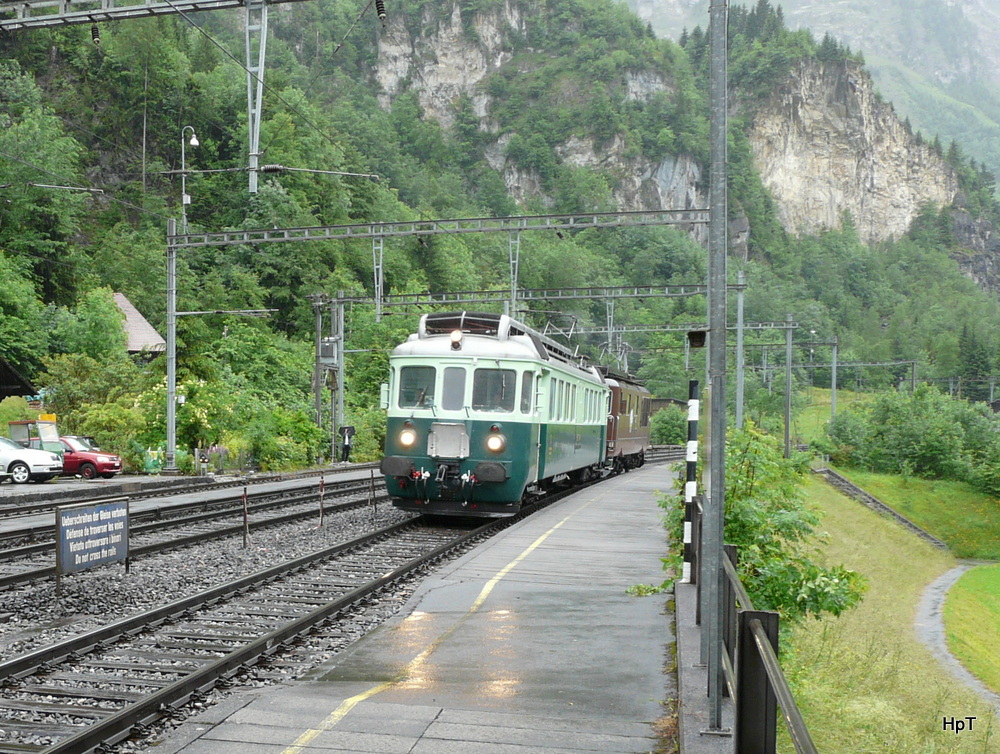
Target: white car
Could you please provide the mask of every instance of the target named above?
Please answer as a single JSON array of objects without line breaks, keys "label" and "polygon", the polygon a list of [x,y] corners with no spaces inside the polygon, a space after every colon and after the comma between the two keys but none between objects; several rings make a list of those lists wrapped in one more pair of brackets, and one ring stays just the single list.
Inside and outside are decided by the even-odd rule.
[{"label": "white car", "polygon": [[49,451],[26,448],[8,438],[0,437],[0,481],[7,475],[11,476],[11,481],[16,484],[23,484],[29,481],[46,481],[57,476],[62,472],[63,464],[61,456]]}]

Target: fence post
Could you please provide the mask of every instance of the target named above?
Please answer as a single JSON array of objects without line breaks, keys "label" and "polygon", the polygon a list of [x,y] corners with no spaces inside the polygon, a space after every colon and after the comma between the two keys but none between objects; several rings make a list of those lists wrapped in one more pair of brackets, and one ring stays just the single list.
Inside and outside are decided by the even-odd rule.
[{"label": "fence post", "polygon": [[[731,668],[735,673],[737,657],[738,613],[736,602],[736,591],[723,568],[722,577],[722,637]],[[729,544],[723,544],[724,554],[735,568],[738,563],[737,546]],[[728,684],[723,684],[723,696],[729,696]],[[746,605],[740,606],[746,609]]]},{"label": "fence post", "polygon": [[773,612],[744,610],[739,613],[739,637],[737,681],[734,732],[734,754],[776,754],[777,705],[775,693],[768,679],[766,667],[756,643],[751,623],[758,620],[776,655],[778,651],[778,614]]}]

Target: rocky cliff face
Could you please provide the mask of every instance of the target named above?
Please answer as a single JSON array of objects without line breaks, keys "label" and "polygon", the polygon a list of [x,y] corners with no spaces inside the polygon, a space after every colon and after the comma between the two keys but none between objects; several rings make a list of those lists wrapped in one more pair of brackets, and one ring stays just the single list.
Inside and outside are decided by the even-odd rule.
[{"label": "rocky cliff face", "polygon": [[891,106],[877,99],[871,79],[854,63],[825,65],[809,61],[801,63],[789,80],[758,112],[752,124],[750,139],[762,180],[777,200],[783,225],[792,233],[800,234],[840,227],[845,212],[850,213],[863,240],[874,242],[903,235],[923,204],[930,203],[940,207],[950,204],[959,192],[956,175],[927,144],[918,143],[898,119]]},{"label": "rocky cliff face", "polygon": [[[425,113],[447,128],[455,122],[453,105],[463,93],[471,98],[475,112],[482,118],[481,129],[498,135],[485,154],[492,167],[503,174],[509,192],[519,203],[529,198],[543,198],[537,174],[522,169],[505,156],[509,134],[499,134],[497,124],[488,119],[489,96],[479,85],[484,78],[512,60],[510,35],[524,33],[527,22],[522,6],[508,1],[499,9],[475,14],[470,25],[463,23],[457,4],[443,24],[426,12],[421,26],[430,33],[414,38],[398,18],[380,40],[376,79],[382,90],[381,101],[386,108],[407,81],[416,90]],[[557,149],[564,164],[604,169],[617,179],[613,194],[621,210],[680,209],[706,206],[707,200],[697,189],[703,169],[686,156],[663,155],[654,161],[627,156],[623,139],[617,138],[598,147],[591,139],[570,138]],[[629,99],[642,99],[670,87],[671,83],[652,73],[639,71],[632,74],[626,83]]]},{"label": "rocky cliff face", "polygon": [[[880,101],[867,74],[852,63],[828,66],[804,62],[781,90],[759,109],[752,126],[751,138],[759,172],[778,202],[783,223],[791,233],[809,233],[840,226],[845,212],[849,212],[862,236],[870,242],[902,235],[923,204],[948,205],[958,191],[956,177],[937,155],[907,132],[890,105]],[[464,23],[456,5],[445,21],[427,14],[422,22],[423,36],[414,36],[397,19],[381,39],[377,77],[385,107],[407,82],[416,89],[426,113],[447,128],[454,122],[453,104],[461,94],[469,96],[482,120],[481,128],[497,137],[486,153],[491,165],[503,175],[509,191],[518,200],[542,196],[539,177],[507,158],[508,134],[501,134],[488,116],[489,96],[480,84],[486,76],[512,60],[511,34],[523,35],[530,18],[523,7],[509,0],[500,9],[479,13]],[[597,147],[592,140],[573,137],[557,148],[565,164],[602,168],[617,179],[613,194],[622,210],[705,207],[708,198],[698,192],[706,168],[681,155],[659,155],[653,160],[629,155],[621,138]],[[628,97],[643,98],[671,86],[656,75],[635,72],[628,82]],[[734,253],[741,253],[746,227],[731,232]]]}]

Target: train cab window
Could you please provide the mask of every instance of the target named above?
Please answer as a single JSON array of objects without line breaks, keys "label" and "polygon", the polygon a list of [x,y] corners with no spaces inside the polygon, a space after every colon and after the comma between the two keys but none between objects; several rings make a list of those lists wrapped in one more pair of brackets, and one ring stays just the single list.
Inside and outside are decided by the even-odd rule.
[{"label": "train cab window", "polygon": [[529,414],[532,412],[533,396],[533,372],[525,371],[522,375],[521,388],[520,410],[522,414]]},{"label": "train cab window", "polygon": [[472,404],[473,410],[486,411],[513,412],[515,407],[516,387],[516,374],[515,370],[497,369],[477,369],[474,373],[473,383]]},{"label": "train cab window", "polygon": [[464,394],[466,382],[466,371],[464,367],[446,367],[443,372],[442,391],[442,408],[446,410],[461,410],[465,404],[465,398]]},{"label": "train cab window", "polygon": [[398,404],[400,408],[429,408],[434,406],[436,369],[430,366],[404,366],[400,371],[400,383]]}]

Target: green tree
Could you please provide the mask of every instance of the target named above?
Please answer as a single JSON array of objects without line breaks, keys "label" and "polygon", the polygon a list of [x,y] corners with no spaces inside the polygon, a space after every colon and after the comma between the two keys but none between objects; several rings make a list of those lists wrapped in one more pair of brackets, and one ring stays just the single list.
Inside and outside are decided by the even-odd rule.
[{"label": "green tree", "polygon": [[16,258],[0,250],[0,356],[30,376],[39,368],[42,355],[48,352],[48,335],[43,323],[43,308],[36,295],[27,273],[28,263],[22,258]]},{"label": "green tree", "polygon": [[125,358],[127,338],[124,328],[124,315],[115,302],[112,291],[107,288],[97,288],[84,294],[73,313],[63,310],[53,311],[54,326],[53,350],[63,353],[84,354],[96,360],[120,360]]},{"label": "green tree", "polygon": [[684,408],[671,404],[656,412],[651,419],[650,434],[652,444],[658,444],[683,445],[687,441],[688,427],[687,413]]},{"label": "green tree", "polygon": [[80,154],[79,143],[65,134],[60,120],[43,101],[43,93],[13,60],[0,60],[0,156],[0,185],[13,184],[3,191],[0,215],[0,251],[19,257],[25,263],[21,273],[30,275],[39,293],[48,298],[71,299],[74,291],[76,253],[71,241],[79,226],[78,217],[86,202],[83,193],[28,185],[33,184],[83,185],[77,172]]}]

